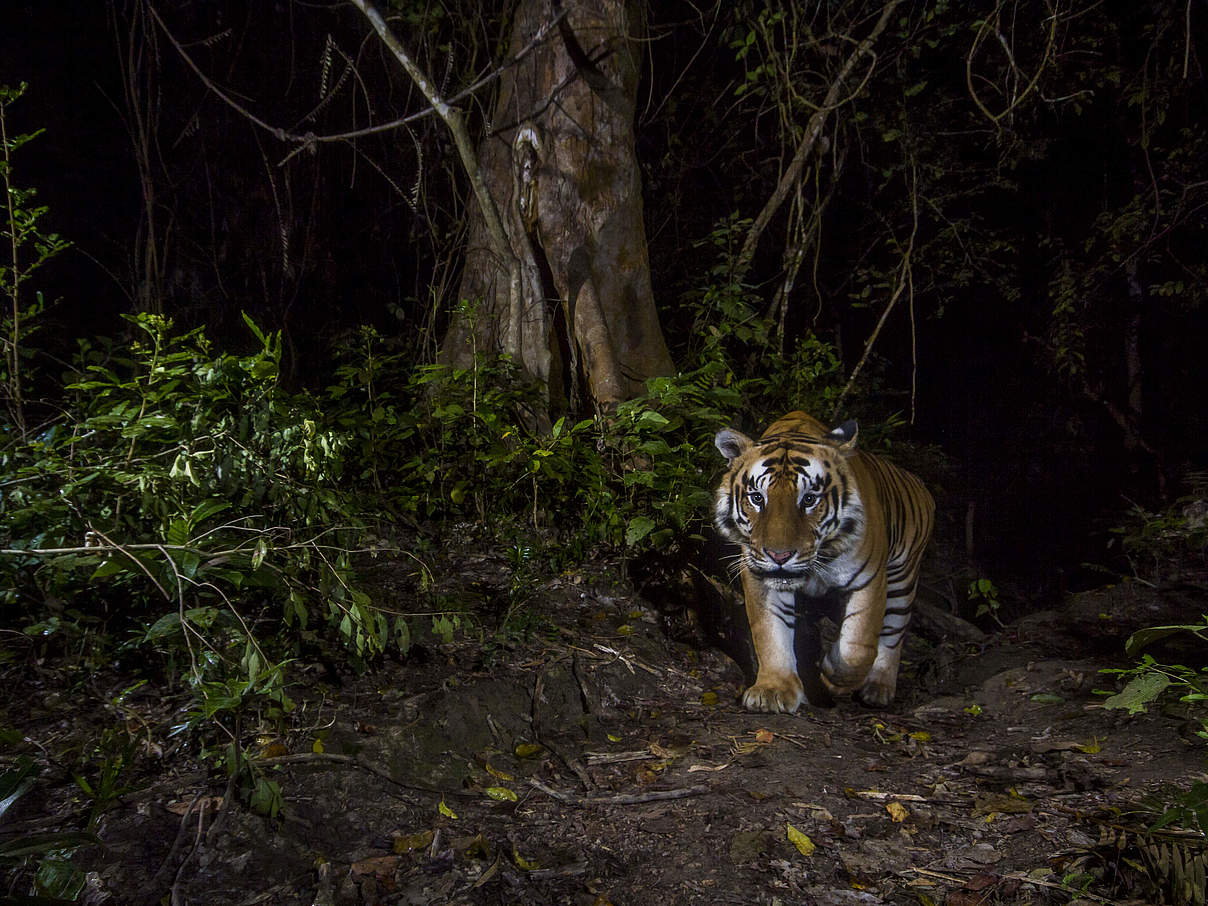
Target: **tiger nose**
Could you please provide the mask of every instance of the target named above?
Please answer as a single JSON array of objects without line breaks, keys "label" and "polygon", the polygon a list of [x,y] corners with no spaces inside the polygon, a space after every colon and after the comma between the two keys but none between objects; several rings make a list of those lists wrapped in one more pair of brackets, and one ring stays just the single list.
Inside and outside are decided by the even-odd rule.
[{"label": "tiger nose", "polygon": [[777,550],[771,549],[764,547],[764,554],[770,559],[778,565],[783,565],[796,554],[796,550]]}]

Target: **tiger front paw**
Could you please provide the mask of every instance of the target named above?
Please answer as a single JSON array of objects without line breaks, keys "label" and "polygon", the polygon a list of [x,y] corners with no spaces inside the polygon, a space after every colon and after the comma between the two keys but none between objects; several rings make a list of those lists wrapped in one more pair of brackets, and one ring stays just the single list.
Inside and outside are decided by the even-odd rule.
[{"label": "tiger front paw", "polygon": [[794,713],[806,700],[802,683],[797,674],[770,680],[760,680],[746,690],[742,698],[743,707],[748,710],[758,712],[769,712]]},{"label": "tiger front paw", "polygon": [[855,691],[864,685],[872,662],[871,658],[864,664],[853,664],[837,656],[833,649],[823,657],[820,667],[823,682],[832,693],[838,694],[847,693]]}]

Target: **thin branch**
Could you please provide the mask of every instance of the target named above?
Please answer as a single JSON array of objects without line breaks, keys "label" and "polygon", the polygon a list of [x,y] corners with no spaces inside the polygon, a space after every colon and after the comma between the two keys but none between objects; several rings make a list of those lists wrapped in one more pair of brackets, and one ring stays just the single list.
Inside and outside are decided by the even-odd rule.
[{"label": "thin branch", "polygon": [[913,165],[911,170],[913,177],[911,188],[912,220],[912,230],[899,264],[897,284],[873,331],[867,340],[861,357],[835,402],[833,412],[837,414],[868,359],[879,335],[896,303],[903,293],[909,288],[911,292],[912,308],[913,313],[913,279],[912,256],[918,225],[917,167]]},{"label": "thin branch", "polygon": [[682,799],[707,793],[710,789],[704,785],[697,785],[685,788],[649,791],[644,793],[610,795],[612,796],[586,796],[560,791],[548,786],[535,778],[529,778],[529,785],[563,803],[579,806],[594,805],[628,805],[659,801]]},{"label": "thin branch", "polygon": [[[806,162],[818,141],[830,112],[855,98],[867,82],[876,63],[876,57],[871,48],[888,24],[893,13],[902,0],[888,0],[872,30],[859,44],[848,58],[830,86],[822,104],[810,117],[803,138],[778,185],[749,229],[735,267],[735,280],[739,282],[744,278],[754,256],[760,238],[773,217],[800,178]],[[859,61],[868,54],[872,56],[868,72],[857,88],[847,94],[847,98],[840,98],[845,85]]]},{"label": "thin branch", "polygon": [[992,29],[1005,53],[1011,74],[1016,77],[1022,73],[1005,38],[994,24],[997,20],[1004,3],[1000,2],[991,16],[987,16],[981,25],[966,58],[966,84],[970,96],[983,115],[996,125],[1013,111],[1037,86],[1042,75],[1051,59],[1055,45],[1059,17],[1056,7],[1049,6],[1050,14],[1049,18],[1050,26],[1042,58],[1035,72],[1022,91],[1010,99],[1006,107],[998,114],[992,113],[978,95],[974,85],[973,72],[974,59],[988,32]]},{"label": "thin branch", "polygon": [[[394,130],[425,118],[438,111],[432,106],[389,122],[337,134],[296,133],[264,122],[232,98],[206,75],[169,30],[153,7],[148,7],[160,28],[186,64],[218,99],[257,126],[281,141],[307,145],[322,143],[341,142]],[[445,101],[448,105],[454,105],[477,93],[482,88],[502,77],[507,70],[518,64],[546,40],[556,28],[558,21],[567,14],[565,9],[542,24],[527,45],[496,68]]]},{"label": "thin branch", "polygon": [[494,253],[500,262],[506,264],[509,281],[509,317],[504,339],[504,350],[523,362],[520,323],[524,297],[521,260],[513,249],[496,203],[487,185],[466,125],[463,111],[442,98],[436,86],[416,64],[370,0],[351,0],[369,21],[383,43],[395,57],[451,132],[459,157],[473,188]]}]

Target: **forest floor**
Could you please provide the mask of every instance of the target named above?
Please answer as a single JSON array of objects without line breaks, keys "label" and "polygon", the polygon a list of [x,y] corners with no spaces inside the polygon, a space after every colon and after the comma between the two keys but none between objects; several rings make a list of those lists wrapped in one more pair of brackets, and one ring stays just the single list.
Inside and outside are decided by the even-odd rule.
[{"label": "forest floor", "polygon": [[[1136,583],[1071,597],[1060,610],[1033,614],[977,642],[929,637],[925,625],[912,636],[894,708],[875,712],[846,699],[831,708],[805,707],[795,716],[745,713],[735,703],[745,683],[739,666],[720,651],[671,639],[701,635],[657,601],[635,589],[619,564],[563,575],[509,597],[506,563],[483,555],[446,562],[441,600],[497,595],[511,630],[501,635],[487,618],[466,616],[450,641],[419,637],[409,657],[363,675],[335,678],[318,666],[299,665],[294,708],[283,731],[259,739],[256,770],[279,785],[282,802],[275,818],[256,815],[194,751],[172,740],[180,706],[116,673],[69,680],[47,665],[6,666],[3,726],[20,730],[29,752],[47,761],[38,789],[10,811],[5,831],[79,828],[90,810],[62,756],[105,728],[118,727],[139,753],[118,780],[131,788],[109,804],[97,823],[102,845],[78,850],[75,861],[89,872],[86,903],[289,904],[585,904],[628,906],[690,904],[1079,904],[1179,902],[1178,894],[1146,884],[1163,873],[1143,831],[1157,816],[1146,797],[1205,778],[1205,748],[1178,715],[1104,710],[1095,689],[1114,686],[1101,667],[1122,665],[1122,641],[1133,628],[1169,621],[1168,603]],[[1197,840],[1167,840],[1166,880],[1176,879],[1170,853],[1194,859]],[[1208,603],[1181,601],[1182,619],[1193,619]]]}]

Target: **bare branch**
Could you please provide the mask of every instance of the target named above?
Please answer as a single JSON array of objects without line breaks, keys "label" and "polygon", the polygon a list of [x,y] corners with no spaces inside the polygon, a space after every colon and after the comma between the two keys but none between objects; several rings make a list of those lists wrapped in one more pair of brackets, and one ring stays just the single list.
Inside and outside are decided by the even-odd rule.
[{"label": "bare branch", "polygon": [[[437,112],[432,106],[392,121],[337,134],[298,133],[264,122],[232,98],[207,76],[170,31],[152,6],[147,7],[160,28],[186,64],[218,99],[257,126],[281,141],[307,146],[317,143],[341,142],[394,130],[423,119]],[[502,77],[506,71],[519,63],[549,38],[556,29],[558,23],[567,13],[563,10],[552,17],[538,29],[527,45],[499,66],[445,101],[448,105],[454,105],[470,97],[486,86]]]},{"label": "bare branch", "polygon": [[867,340],[861,357],[835,402],[833,412],[836,416],[869,357],[879,335],[896,303],[906,290],[910,290],[913,312],[913,272],[912,259],[914,244],[918,228],[918,209],[917,168],[913,166],[911,170],[913,177],[910,192],[912,207],[912,229],[905,249],[902,254],[898,269],[898,277],[895,289],[887,303],[873,331]]},{"label": "bare branch", "polygon": [[[740,282],[745,276],[764,230],[799,180],[807,160],[814,150],[830,112],[857,96],[870,75],[876,60],[872,47],[889,22],[891,17],[901,0],[889,0],[883,8],[879,17],[871,32],[862,40],[845,62],[829,88],[822,105],[811,115],[801,142],[779,183],[750,228],[736,264],[735,279]],[[844,87],[859,61],[868,54],[873,57],[864,80],[845,99],[841,97]]]}]

